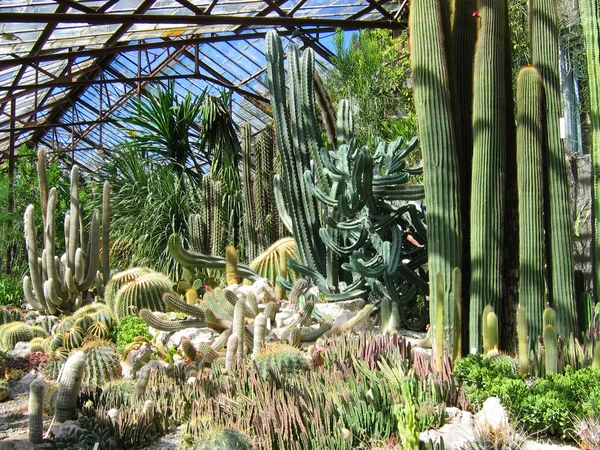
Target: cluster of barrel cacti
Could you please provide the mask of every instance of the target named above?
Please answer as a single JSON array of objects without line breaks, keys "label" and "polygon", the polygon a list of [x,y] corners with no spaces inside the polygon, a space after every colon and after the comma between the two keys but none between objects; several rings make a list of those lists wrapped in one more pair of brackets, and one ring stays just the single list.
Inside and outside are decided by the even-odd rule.
[{"label": "cluster of barrel cacti", "polygon": [[[567,194],[566,162],[559,131],[560,104],[558,58],[558,26],[555,0],[531,0],[529,9],[533,65],[522,69],[517,82],[517,118],[514,117],[510,71],[507,1],[452,2],[453,15],[449,14],[449,5],[439,0],[414,0],[410,10],[410,41],[414,90],[425,175],[426,211],[430,273],[441,273],[444,284],[444,321],[435,320],[437,308],[429,308],[432,326],[451,327],[455,320],[453,269],[459,267],[462,273],[462,296],[463,350],[482,351],[482,317],[486,305],[491,305],[502,330],[515,323],[516,298],[526,308],[530,350],[541,334],[542,313],[547,300],[557,312],[556,333],[565,336],[577,332],[576,305],[574,296],[570,217]],[[500,332],[499,345],[512,346],[517,338]],[[431,292],[437,292],[436,279],[430,279]],[[519,285],[512,281],[513,273],[520,273]]]},{"label": "cluster of barrel cacti", "polygon": [[[35,222],[35,211],[32,204],[27,207],[24,218],[24,226],[29,266],[29,276],[24,277],[23,286],[26,299],[35,310],[52,314],[73,311],[81,307],[89,290],[95,286],[99,293],[103,292],[104,285],[110,275],[108,264],[109,199],[110,185],[105,183],[103,192],[102,241],[100,235],[101,224],[98,211],[93,212],[89,229],[89,238],[85,238],[79,194],[79,167],[73,166],[71,173],[70,211],[64,216],[65,252],[60,258],[56,252],[56,209],[59,195],[54,187],[48,191],[44,151],[40,150],[38,154],[38,173],[44,229],[43,243],[44,247],[40,255],[37,240],[37,226]],[[100,263],[100,247],[102,243],[102,267]]]},{"label": "cluster of barrel cacti", "polygon": [[[309,48],[302,54],[292,45],[288,52],[289,67],[287,81],[292,87],[288,95],[281,42],[275,32],[267,34],[267,55],[269,82],[278,148],[282,163],[281,176],[275,176],[275,189],[278,209],[284,223],[293,235],[300,261],[287,260],[290,268],[315,282],[329,301],[364,297],[374,290],[378,297],[387,297],[396,302],[406,304],[415,300],[417,292],[427,294],[427,283],[415,272],[426,260],[425,227],[418,207],[405,201],[423,199],[423,186],[409,183],[410,175],[421,174],[421,168],[406,168],[405,157],[419,145],[416,138],[405,144],[401,138],[389,144],[379,142],[374,151],[358,144],[352,137],[352,120],[348,102],[341,102],[338,109],[335,149],[322,148],[317,124],[314,87],[315,83],[314,56]],[[407,295],[400,295],[403,286],[412,287]],[[320,102],[328,102],[325,97],[319,96]]]}]

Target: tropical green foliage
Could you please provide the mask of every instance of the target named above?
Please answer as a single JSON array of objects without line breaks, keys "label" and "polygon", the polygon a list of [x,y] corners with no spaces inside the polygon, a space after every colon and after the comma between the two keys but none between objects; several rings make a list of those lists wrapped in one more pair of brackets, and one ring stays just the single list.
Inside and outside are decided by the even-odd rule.
[{"label": "tropical green foliage", "polygon": [[[112,187],[111,204],[111,261],[113,261],[113,270],[125,269],[132,266],[148,266],[169,274],[179,273],[179,267],[174,261],[167,250],[168,237],[173,233],[185,234],[189,215],[199,212],[199,194],[190,177],[187,173],[178,174],[169,167],[148,157],[141,156],[139,147],[127,144],[115,157],[104,166],[99,174],[101,178],[110,182]],[[102,199],[99,194],[91,200],[92,207],[100,208]]]},{"label": "tropical green foliage", "polygon": [[134,340],[137,336],[145,337],[149,339],[152,337],[148,330],[148,325],[138,316],[133,315],[125,317],[122,319],[112,327],[110,337],[112,341],[116,344],[119,349],[123,348]]},{"label": "tropical green foliage", "polygon": [[333,67],[327,75],[327,85],[336,106],[343,98],[349,100],[355,117],[355,136],[361,144],[372,145],[376,137],[386,140],[392,140],[400,136],[409,139],[416,134],[414,111],[411,87],[408,82],[410,78],[410,66],[406,31],[398,38],[394,39],[390,30],[380,29],[376,30],[365,30],[352,36],[350,42],[346,42],[346,34],[340,30],[334,37],[336,56],[332,59]]},{"label": "tropical green foliage", "polygon": [[189,92],[182,100],[177,96],[174,82],[170,82],[166,88],[159,88],[154,92],[148,93],[143,97],[134,101],[134,113],[126,120],[137,128],[131,132],[132,141],[138,145],[139,149],[153,155],[159,155],[177,164],[176,171],[180,172],[191,163],[195,166],[196,172],[200,173],[200,162],[195,158],[190,137],[191,128],[195,125],[197,117],[202,107],[205,96],[204,92],[199,96],[193,96]]}]

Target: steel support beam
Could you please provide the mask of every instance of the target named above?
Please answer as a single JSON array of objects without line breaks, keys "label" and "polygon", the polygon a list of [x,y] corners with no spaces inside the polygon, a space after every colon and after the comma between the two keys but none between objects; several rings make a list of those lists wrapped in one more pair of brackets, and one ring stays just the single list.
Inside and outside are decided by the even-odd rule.
[{"label": "steel support beam", "polygon": [[[98,25],[115,24],[121,24],[125,26],[130,26],[136,24],[152,24],[159,25],[164,24],[187,25],[243,25],[258,27],[272,27],[276,26],[289,27],[316,26],[330,27],[344,29],[357,29],[356,20],[348,19],[336,19],[305,17],[300,18],[271,16],[260,17],[256,16],[195,15],[181,15],[145,14],[138,13],[128,14],[92,13],[87,14],[51,13],[4,13],[2,19],[4,23],[46,23],[57,22],[62,23]],[[360,20],[360,28],[367,29],[388,28],[393,29],[402,28],[401,24],[392,20]],[[371,6],[374,10],[376,6]]]}]

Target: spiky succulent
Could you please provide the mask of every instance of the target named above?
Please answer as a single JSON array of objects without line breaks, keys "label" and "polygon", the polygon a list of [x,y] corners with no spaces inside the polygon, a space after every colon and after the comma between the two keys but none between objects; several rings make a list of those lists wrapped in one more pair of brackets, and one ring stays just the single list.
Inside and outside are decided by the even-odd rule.
[{"label": "spiky succulent", "polygon": [[304,354],[301,350],[285,344],[278,344],[262,349],[254,358],[254,362],[263,379],[270,380],[277,371],[284,376],[293,375],[309,368],[308,363]]},{"label": "spiky succulent", "polygon": [[85,354],[86,359],[83,383],[88,389],[92,390],[109,382],[123,378],[122,377],[120,358],[115,346],[111,342],[101,339],[93,339],[88,341],[81,347],[81,351]]},{"label": "spiky succulent", "polygon": [[166,312],[166,307],[161,297],[166,293],[174,292],[173,288],[173,284],[167,276],[157,272],[151,272],[125,283],[117,293],[114,302],[114,307],[113,311],[118,320],[129,315],[135,315],[140,309],[145,308],[155,311]]}]

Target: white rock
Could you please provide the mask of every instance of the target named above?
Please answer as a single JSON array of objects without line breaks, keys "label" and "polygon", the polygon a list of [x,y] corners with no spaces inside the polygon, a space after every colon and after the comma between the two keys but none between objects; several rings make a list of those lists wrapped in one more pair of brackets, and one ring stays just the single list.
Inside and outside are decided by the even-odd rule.
[{"label": "white rock", "polygon": [[[166,347],[173,345],[177,347],[180,345],[183,338],[189,338],[196,347],[201,343],[212,343],[219,334],[218,332],[208,327],[198,328],[192,327],[194,328],[188,328],[175,332],[166,332],[162,331],[157,334],[156,341]],[[152,328],[149,333],[153,333]]]},{"label": "white rock", "polygon": [[122,373],[123,377],[131,379],[135,377],[139,368],[149,361],[155,353],[155,351],[151,344],[147,343],[143,343],[129,352],[125,361],[121,361]]},{"label": "white rock", "polygon": [[17,342],[14,348],[11,352],[11,354],[15,356],[24,357],[30,354],[30,343],[28,342]]},{"label": "white rock", "polygon": [[474,440],[474,436],[472,427],[473,417],[471,413],[459,410],[458,408],[447,408],[446,412],[450,422],[436,430],[430,430],[420,433],[419,438],[421,442],[429,443],[429,441],[438,442],[440,438],[444,439],[445,448],[448,450],[458,450],[463,448],[467,442]]},{"label": "white rock", "polygon": [[482,427],[479,429],[484,429],[489,430],[493,433],[499,432],[509,427],[509,420],[507,412],[497,397],[490,397],[485,401],[481,410],[475,416],[475,427]]},{"label": "white rock", "polygon": [[253,292],[256,297],[258,304],[270,302],[274,301],[277,297],[274,289],[269,280],[264,278],[261,278],[253,283],[251,292]]},{"label": "white rock", "polygon": [[[335,328],[346,322],[355,316],[365,305],[365,300],[361,299],[355,299],[351,300],[328,303],[316,303],[314,307],[324,314],[333,316],[335,320],[333,328]],[[354,330],[361,331],[370,331],[372,328],[372,322],[368,319],[354,328]]]},{"label": "white rock", "polygon": [[295,311],[288,310],[286,311],[281,311],[275,314],[275,326],[278,328],[283,326],[287,324],[289,319],[293,318]]}]

